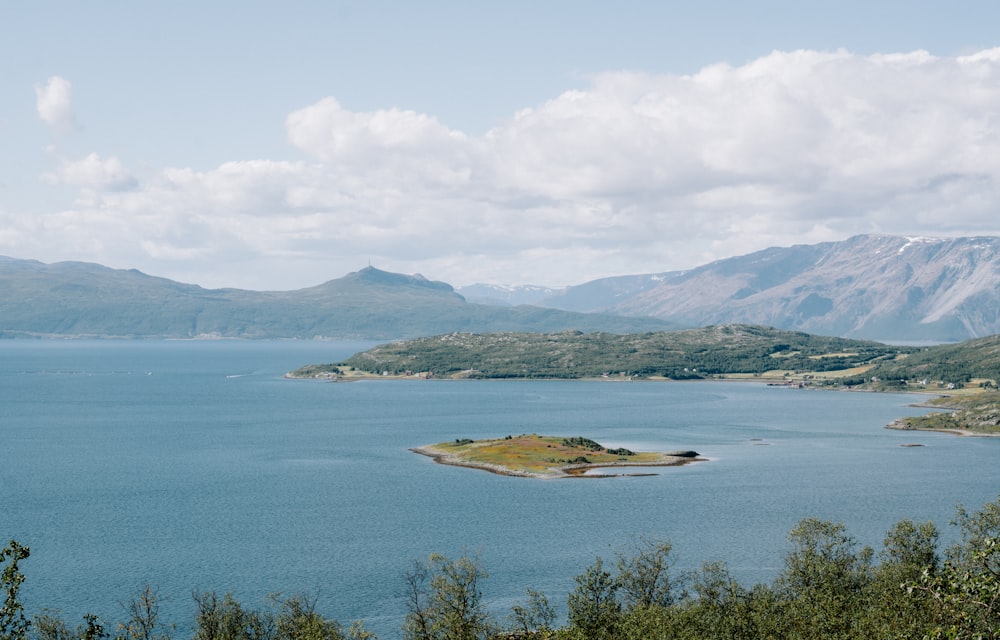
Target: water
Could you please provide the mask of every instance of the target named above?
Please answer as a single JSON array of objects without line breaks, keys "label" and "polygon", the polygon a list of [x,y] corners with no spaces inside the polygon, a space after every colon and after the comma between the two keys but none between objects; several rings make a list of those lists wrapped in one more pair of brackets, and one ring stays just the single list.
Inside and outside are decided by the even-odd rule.
[{"label": "water", "polygon": [[[899,519],[934,520],[945,530],[958,501],[973,509],[998,498],[997,458],[1000,440],[884,430],[882,426],[901,415],[918,415],[913,396],[792,390],[738,382],[638,383],[557,381],[376,381],[345,384],[284,380],[281,374],[307,362],[334,362],[369,345],[316,342],[0,341],[0,539],[15,538],[32,548],[22,598],[31,614],[44,607],[58,609],[74,625],[86,611],[114,619],[121,616],[121,604],[149,581],[165,599],[163,615],[183,628],[191,623],[191,591],[231,591],[247,605],[262,606],[270,592],[318,595],[320,611],[341,621],[362,618],[384,637],[399,637],[404,571],[431,553],[477,554],[489,572],[484,594],[496,610],[505,610],[531,587],[560,605],[578,575],[599,555],[611,559],[638,535],[671,539],[679,570],[722,559],[744,584],[771,580],[780,570],[789,530],[804,516],[843,521],[857,541],[878,548],[886,531]],[[659,470],[651,477],[540,481],[443,466],[408,451],[410,447],[459,438],[495,437],[523,433],[586,436],[608,445],[640,450],[696,449],[711,461]]]}]

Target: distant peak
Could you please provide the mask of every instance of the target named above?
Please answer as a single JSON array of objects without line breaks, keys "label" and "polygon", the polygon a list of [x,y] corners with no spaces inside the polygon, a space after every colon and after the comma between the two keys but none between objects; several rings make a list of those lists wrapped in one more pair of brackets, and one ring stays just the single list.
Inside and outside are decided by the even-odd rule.
[{"label": "distant peak", "polygon": [[344,278],[352,279],[367,283],[388,286],[418,286],[449,291],[453,291],[451,285],[443,282],[431,281],[419,274],[408,275],[384,271],[369,265],[356,272],[349,274]]}]

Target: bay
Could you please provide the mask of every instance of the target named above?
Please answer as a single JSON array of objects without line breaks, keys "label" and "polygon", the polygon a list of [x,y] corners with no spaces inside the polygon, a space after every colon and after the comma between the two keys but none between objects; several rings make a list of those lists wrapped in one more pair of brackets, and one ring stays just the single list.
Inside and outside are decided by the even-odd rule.
[{"label": "bay", "polygon": [[[283,373],[308,362],[334,362],[370,345],[361,343],[202,341],[0,341],[0,537],[31,546],[22,598],[30,612],[55,608],[74,624],[88,611],[115,620],[121,605],[148,581],[165,597],[163,616],[184,628],[192,619],[191,591],[231,591],[247,605],[263,606],[269,592],[312,594],[325,614],[343,621],[362,618],[383,637],[399,637],[404,571],[430,554],[477,554],[490,574],[483,591],[493,608],[502,612],[532,587],[560,605],[579,574],[598,556],[611,559],[639,536],[671,539],[680,571],[719,559],[745,584],[771,580],[781,569],[789,530],[804,516],[843,522],[858,542],[878,548],[886,531],[899,519],[934,520],[945,531],[959,501],[973,509],[998,498],[996,463],[1000,440],[885,430],[884,425],[901,415],[919,415],[914,396],[787,389],[742,382],[442,381],[392,380],[337,384],[283,379]],[[654,476],[539,481],[439,465],[408,451],[411,447],[458,438],[500,437],[521,432],[577,436],[638,450],[695,449],[709,460],[681,467],[653,469]]]}]

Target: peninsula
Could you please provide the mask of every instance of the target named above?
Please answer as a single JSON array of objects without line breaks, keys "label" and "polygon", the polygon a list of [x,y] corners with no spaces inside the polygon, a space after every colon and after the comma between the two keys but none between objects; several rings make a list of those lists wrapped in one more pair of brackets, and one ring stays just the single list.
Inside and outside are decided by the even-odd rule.
[{"label": "peninsula", "polygon": [[636,334],[589,333],[570,331],[544,334],[508,332],[484,334],[456,333],[382,344],[337,363],[306,365],[285,375],[289,378],[340,381],[371,379],[578,379],[614,381],[655,380],[755,380],[775,386],[941,394],[949,398],[929,402],[932,407],[953,412],[899,420],[891,428],[950,431],[977,435],[1000,434],[1000,335],[928,347],[902,346],[808,334],[752,325],[721,325],[694,329]]},{"label": "peninsula", "polygon": [[931,399],[916,406],[947,410],[916,417],[901,418],[886,426],[892,429],[927,431],[943,431],[965,436],[989,436],[1000,437],[1000,395],[994,391],[963,395],[952,395]]},{"label": "peninsula", "polygon": [[[674,466],[701,460],[695,451],[655,452],[634,452],[624,448],[610,449],[590,439],[579,437],[568,438],[533,434],[481,440],[461,439],[410,449],[416,453],[432,457],[437,463],[476,468],[503,475],[540,478],[581,477],[590,469],[606,467],[633,467]],[[623,473],[615,475],[641,475]]]}]

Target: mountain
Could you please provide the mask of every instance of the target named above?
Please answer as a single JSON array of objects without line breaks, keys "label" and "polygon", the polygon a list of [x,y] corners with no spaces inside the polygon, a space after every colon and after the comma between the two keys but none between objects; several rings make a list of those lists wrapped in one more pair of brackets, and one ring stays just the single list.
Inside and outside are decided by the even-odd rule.
[{"label": "mountain", "polygon": [[470,302],[507,306],[512,306],[525,304],[534,305],[561,292],[564,289],[532,285],[500,285],[477,283],[457,288],[457,292]]},{"label": "mountain", "polygon": [[521,331],[548,332],[570,329],[619,333],[735,323],[770,326],[807,333],[894,342],[955,342],[1000,333],[1000,237],[939,239],[865,235],[835,242],[768,249],[703,265],[691,270],[607,278],[561,289],[532,286],[510,287],[475,285],[457,291],[449,285],[419,276],[390,273],[369,267],[314,287],[284,292],[208,289],[152,276],[133,270],[116,270],[94,264],[74,262],[49,263],[0,257],[0,336],[261,337],[396,339],[459,332]]},{"label": "mountain", "polygon": [[148,275],[135,270],[118,270],[91,263],[65,262],[51,264],[0,257],[0,337],[42,336],[105,337],[129,337],[354,338],[380,340],[442,334],[459,331],[551,331],[570,330],[624,332],[659,330],[675,326],[656,319],[578,313],[530,306],[501,307],[469,303],[449,285],[419,276],[392,273],[369,267],[314,287],[292,291],[274,292],[204,288]]},{"label": "mountain", "polygon": [[539,305],[567,310],[586,312],[591,309],[610,309],[658,286],[662,283],[683,274],[685,272],[668,272],[656,274],[608,277],[565,288],[539,301]]},{"label": "mountain", "polygon": [[688,326],[734,323],[759,324],[817,334],[890,341],[953,342],[1000,333],[1000,237],[979,237],[941,239],[862,235],[843,241],[769,249],[718,261],[686,271],[601,279],[571,287],[539,302],[543,305],[568,310],[656,317]]}]

